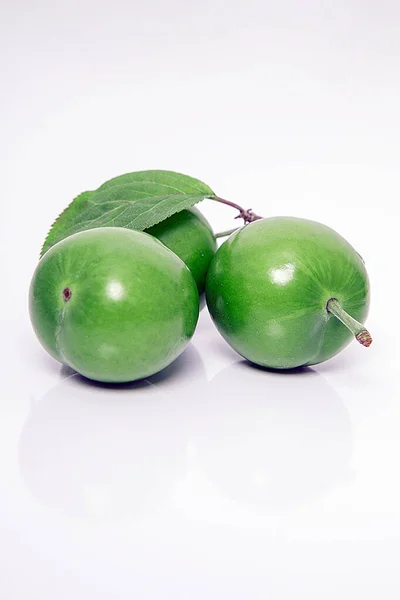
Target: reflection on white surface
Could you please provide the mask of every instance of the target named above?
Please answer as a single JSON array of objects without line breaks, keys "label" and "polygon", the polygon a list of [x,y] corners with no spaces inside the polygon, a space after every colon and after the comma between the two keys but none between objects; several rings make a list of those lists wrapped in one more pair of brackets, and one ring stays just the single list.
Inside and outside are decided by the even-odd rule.
[{"label": "reflection on white surface", "polygon": [[270,270],[270,276],[273,282],[280,285],[285,285],[290,282],[293,278],[295,270],[295,265],[288,263],[278,268],[274,268]]},{"label": "reflection on white surface", "polygon": [[252,366],[243,361],[226,368],[211,381],[206,394],[199,408],[195,436],[199,463],[208,477],[221,491],[232,499],[248,505],[259,505],[263,510],[282,511],[304,504],[340,484],[351,480],[353,476],[349,466],[353,447],[351,423],[346,409],[341,399],[323,377],[310,368],[288,373],[269,372]]},{"label": "reflection on white surface", "polygon": [[149,513],[170,494],[179,481],[185,477],[186,440],[184,422],[185,396],[174,397],[172,392],[176,378],[185,377],[197,382],[204,377],[203,366],[199,354],[191,346],[172,366],[148,380],[124,385],[100,385],[75,374],[65,379],[32,406],[21,434],[19,445],[19,460],[22,476],[30,490],[44,505],[51,505],[67,514],[80,517],[112,520]]},{"label": "reflection on white surface", "polygon": [[[199,469],[213,486],[229,499],[251,508],[257,506],[264,512],[286,511],[305,504],[353,477],[349,466],[353,445],[350,419],[341,399],[323,377],[310,368],[284,374],[256,368],[243,361],[236,362],[207,382],[200,357],[194,348],[190,347],[173,366],[147,381],[120,386],[94,384],[76,375],[68,377],[32,406],[20,438],[19,459],[22,476],[32,493],[45,504],[55,506],[64,513],[85,518],[118,519],[148,514],[185,485],[189,471]],[[199,498],[207,491],[200,489],[196,493]]]},{"label": "reflection on white surface", "polygon": [[[384,364],[348,351],[327,372],[333,386],[340,390],[344,403],[322,375],[310,368],[287,374],[253,368],[243,361],[220,339],[205,311],[196,333],[200,356],[192,346],[171,367],[151,379],[151,383],[117,386],[86,385],[66,367],[54,371],[53,381],[68,377],[34,402],[27,413],[26,398],[32,397],[30,386],[16,379],[1,400],[0,557],[6,580],[0,579],[0,600],[40,598],[88,600],[182,598],[220,600],[252,600],[305,598],[312,600],[354,600],[355,595],[367,599],[398,600],[399,487],[396,477],[399,422],[398,393],[392,403],[382,397],[390,390],[382,376]],[[45,372],[52,362],[38,369],[37,381],[49,382]],[[30,354],[33,365],[42,351]],[[354,418],[356,405],[363,419]]]}]

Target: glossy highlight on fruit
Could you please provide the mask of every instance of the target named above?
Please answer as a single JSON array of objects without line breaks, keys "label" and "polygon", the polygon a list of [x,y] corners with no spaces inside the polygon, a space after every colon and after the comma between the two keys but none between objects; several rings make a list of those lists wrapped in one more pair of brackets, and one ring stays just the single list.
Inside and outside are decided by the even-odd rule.
[{"label": "glossy highlight on fruit", "polygon": [[81,232],[66,238],[54,246],[43,256],[36,269],[31,283],[29,300],[31,321],[40,342],[52,356],[88,378],[105,382],[127,382],[147,377],[163,369],[182,353],[193,334],[198,319],[199,297],[194,279],[185,264],[159,241],[148,234],[121,228],[100,228]]},{"label": "glossy highlight on fruit", "polygon": [[329,227],[313,221],[287,217],[275,217],[254,222],[235,233],[219,248],[210,266],[206,286],[207,305],[217,328],[229,344],[241,355],[256,364],[275,369],[287,369],[320,363],[334,356],[350,343],[354,334],[363,345],[368,346],[372,340],[362,325],[367,316],[369,304],[369,285],[367,273],[362,259],[347,241]]},{"label": "glossy highlight on fruit", "polygon": [[217,247],[215,236],[211,226],[199,210],[193,208],[181,211],[145,231],[158,239],[178,256],[187,266],[190,270],[195,280],[200,294],[204,291],[205,283],[208,270],[211,261],[216,251]]}]

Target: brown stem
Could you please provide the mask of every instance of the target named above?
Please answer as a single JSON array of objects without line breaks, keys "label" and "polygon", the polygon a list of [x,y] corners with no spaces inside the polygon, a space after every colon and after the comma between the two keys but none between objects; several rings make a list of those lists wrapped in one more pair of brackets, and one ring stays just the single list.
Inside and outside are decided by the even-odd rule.
[{"label": "brown stem", "polygon": [[244,220],[244,223],[250,223],[257,220],[262,219],[262,217],[254,213],[252,209],[245,209],[235,203],[222,198],[217,196],[215,196],[211,199],[221,203],[222,203],[231,207],[239,211],[239,214],[235,217],[236,219],[241,218]]}]

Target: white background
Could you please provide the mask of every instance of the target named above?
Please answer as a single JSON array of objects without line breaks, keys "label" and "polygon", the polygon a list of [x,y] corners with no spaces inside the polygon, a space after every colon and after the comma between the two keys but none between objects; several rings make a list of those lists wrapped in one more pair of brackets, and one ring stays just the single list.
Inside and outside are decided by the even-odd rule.
[{"label": "white background", "polygon": [[[391,599],[399,599],[400,503],[399,310],[400,6],[397,0],[281,1],[126,2],[122,1],[3,1],[0,8],[1,313],[0,486],[0,600],[174,599],[181,600]],[[149,168],[173,169],[202,179],[221,195],[266,215],[293,215],[322,221],[345,236],[365,258],[372,284],[372,305],[368,325],[375,339],[369,351],[354,343],[336,358],[305,373],[278,376],[250,368],[221,340],[203,309],[194,341],[174,366],[147,384],[118,388],[90,385],[48,357],[35,339],[27,316],[27,290],[44,236],[53,220],[75,195],[121,173]],[[235,212],[207,201],[202,209],[217,230],[233,227]]]}]

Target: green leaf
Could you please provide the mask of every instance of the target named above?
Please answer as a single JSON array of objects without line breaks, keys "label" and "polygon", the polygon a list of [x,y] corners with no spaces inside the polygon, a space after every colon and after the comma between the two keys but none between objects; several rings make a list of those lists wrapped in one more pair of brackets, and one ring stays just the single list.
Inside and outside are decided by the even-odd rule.
[{"label": "green leaf", "polygon": [[53,224],[42,248],[41,256],[53,245],[72,234],[89,229],[108,226],[123,227],[141,231],[149,228],[176,213],[189,208],[206,198],[212,198],[216,196],[209,187],[200,181],[191,177],[170,171],[153,170],[125,174],[110,180],[105,183],[96,190],[82,193],[63,211]]}]

